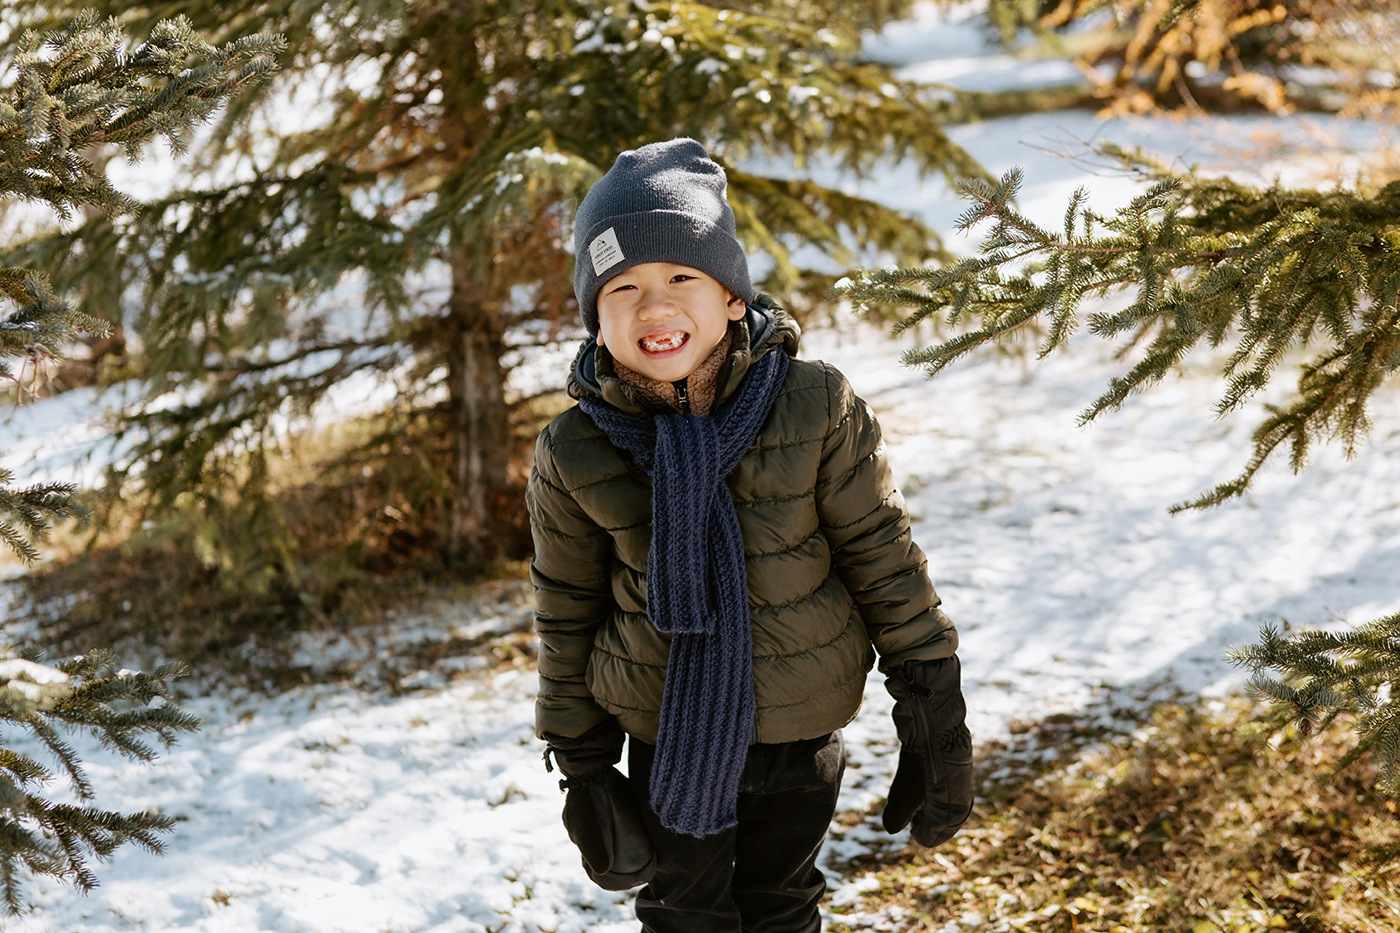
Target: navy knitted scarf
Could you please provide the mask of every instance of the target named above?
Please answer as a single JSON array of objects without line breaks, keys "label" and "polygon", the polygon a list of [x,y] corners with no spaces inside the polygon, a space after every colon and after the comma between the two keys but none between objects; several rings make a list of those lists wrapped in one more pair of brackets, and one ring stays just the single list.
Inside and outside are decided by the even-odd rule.
[{"label": "navy knitted scarf", "polygon": [[580,400],[580,406],[617,447],[651,475],[653,529],[647,567],[647,617],[658,630],[672,636],[660,716],[657,750],[649,787],[651,805],[664,827],[699,838],[735,826],[738,786],[752,735],[754,704],[749,598],[741,530],[726,478],[752,444],[769,413],[787,372],[788,355],[780,349],[765,354],[751,366],[734,400],[714,415],[667,414],[644,418],[629,415],[594,397]]}]

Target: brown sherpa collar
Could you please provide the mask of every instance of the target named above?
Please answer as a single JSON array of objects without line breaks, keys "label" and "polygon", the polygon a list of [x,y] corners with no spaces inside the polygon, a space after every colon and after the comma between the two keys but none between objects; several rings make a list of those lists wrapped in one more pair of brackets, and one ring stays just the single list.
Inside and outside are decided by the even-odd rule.
[{"label": "brown sherpa collar", "polygon": [[[711,353],[686,380],[686,388],[691,414],[708,415],[713,407],[717,390],[717,380],[720,369],[730,349],[732,328],[724,335]],[[673,383],[654,380],[627,368],[614,357],[612,361],[617,377],[623,381],[653,393],[678,411],[680,407],[678,391]]]}]

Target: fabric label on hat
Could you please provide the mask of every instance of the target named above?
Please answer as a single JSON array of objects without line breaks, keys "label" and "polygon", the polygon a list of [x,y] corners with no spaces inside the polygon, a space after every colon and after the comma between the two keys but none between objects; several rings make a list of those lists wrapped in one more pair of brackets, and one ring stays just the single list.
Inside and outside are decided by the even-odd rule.
[{"label": "fabric label on hat", "polygon": [[600,275],[607,269],[625,259],[618,240],[615,228],[611,227],[593,239],[589,247],[590,255],[595,275]]}]

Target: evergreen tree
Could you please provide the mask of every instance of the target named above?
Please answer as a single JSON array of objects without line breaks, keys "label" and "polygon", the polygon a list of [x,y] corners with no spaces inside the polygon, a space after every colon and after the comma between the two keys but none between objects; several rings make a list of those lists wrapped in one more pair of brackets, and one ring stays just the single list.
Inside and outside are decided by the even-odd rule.
[{"label": "evergreen tree", "polygon": [[[1217,416],[1239,410],[1277,377],[1294,376],[1297,390],[1284,404],[1269,407],[1253,436],[1253,450],[1239,474],[1173,509],[1210,507],[1244,494],[1261,466],[1285,448],[1294,471],[1303,470],[1312,444],[1336,440],[1351,456],[1369,428],[1367,404],[1376,392],[1394,388],[1400,357],[1400,180],[1386,177],[1350,188],[1261,188],[1167,171],[1140,155],[1104,147],[1100,150],[1143,175],[1145,192],[1109,215],[1091,209],[1083,189],[1073,196],[1058,227],[1047,227],[1014,207],[1022,174],[1013,169],[994,184],[975,180],[960,186],[971,205],[957,221],[960,230],[990,227],[976,254],[955,263],[855,274],[837,289],[858,307],[895,306],[905,311],[899,330],[931,318],[946,321],[952,336],[907,354],[906,361],[933,374],[980,347],[1032,340],[1042,357],[1061,350],[1080,331],[1123,344],[1124,369],[1079,417],[1085,424],[1163,381],[1188,354],[1223,354]],[[1160,92],[1209,66],[1217,87],[1264,88],[1243,79],[1246,72],[1279,79],[1253,99],[1276,110],[1289,107],[1292,91],[1281,78],[1289,64],[1327,62],[1349,96],[1312,95],[1309,100],[1349,114],[1370,108],[1393,121],[1399,103],[1400,67],[1393,55],[1397,4],[1333,2],[1256,3],[1251,0],[1179,0],[1175,2],[1066,2],[1039,23],[1063,23],[1094,10],[1112,10],[1128,41],[1118,87]],[[1396,615],[1343,634],[1265,632],[1259,644],[1234,649],[1231,657],[1255,670],[1254,686],[1289,709],[1305,727],[1345,712],[1357,716],[1358,745],[1343,765],[1374,752],[1385,791],[1400,790],[1400,661]],[[1085,299],[1117,295],[1129,299],[1119,310],[1084,310]],[[1207,96],[1183,85],[1178,104],[1189,98],[1199,105]],[[1009,20],[1022,3],[991,0]]]},{"label": "evergreen tree", "polygon": [[[65,217],[84,206],[116,211],[129,206],[83,150],[95,144],[119,145],[134,153],[145,140],[159,135],[178,146],[187,127],[207,119],[219,102],[243,84],[269,72],[277,42],[260,37],[216,49],[201,41],[182,20],[159,23],[148,41],[131,49],[116,24],[85,15],[56,33],[27,32],[12,38],[12,58],[0,91],[0,198],[41,203]],[[128,841],[158,853],[174,819],[149,811],[126,814],[93,806],[94,792],[75,753],[59,730],[91,731],[107,747],[132,758],[149,760],[156,755],[150,739],[169,745],[177,733],[195,728],[197,720],[170,703],[166,681],[182,672],[173,664],[145,673],[117,669],[107,654],[95,651],[48,667],[35,652],[2,650],[0,662],[0,717],[7,747],[0,747],[0,895],[11,914],[20,911],[23,873],[57,876],[85,890],[97,883],[87,859],[104,858]],[[52,354],[82,332],[102,331],[106,325],[58,298],[41,272],[0,267],[0,299],[18,307],[0,322],[0,374],[16,382],[16,401],[24,404],[42,386],[37,374]],[[84,514],[72,484],[44,483],[15,488],[12,472],[0,469],[0,537],[5,549],[27,563],[38,559],[36,544],[56,520]],[[60,803],[44,793],[56,775],[32,755],[9,747],[16,731],[53,757],[78,803]],[[8,361],[23,358],[18,374]]]},{"label": "evergreen tree", "polygon": [[[572,297],[568,223],[577,200],[625,147],[680,135],[698,136],[730,172],[730,195],[747,245],[771,262],[764,286],[800,311],[825,295],[836,264],[881,254],[916,262],[929,257],[930,232],[901,214],[815,181],[771,177],[752,167],[768,156],[830,166],[855,176],[896,158],[954,178],[978,169],[941,131],[938,109],[883,67],[860,60],[859,34],[909,9],[910,0],[875,0],[837,5],[804,0],[765,0],[752,4],[562,0],[434,4],[353,0],[318,4],[265,0],[241,4],[235,17],[219,3],[23,2],[12,4],[21,17],[53,20],[92,7],[138,29],[153,16],[179,12],[212,36],[267,29],[288,36],[290,56],[269,100],[242,98],[198,144],[199,182],[145,205],[139,222],[85,228],[30,244],[30,251],[76,271],[100,254],[118,253],[156,390],[178,389],[173,402],[132,416],[140,483],[158,505],[179,501],[210,509],[232,502],[246,546],[225,560],[297,588],[297,555],[284,544],[296,531],[265,494],[286,420],[367,375],[395,381],[395,399],[364,444],[327,467],[317,484],[384,489],[380,501],[341,510],[347,550],[363,551],[385,513],[457,571],[522,554],[527,542],[518,507],[524,449],[514,427],[530,416],[531,389],[510,383],[524,347],[578,333]],[[794,258],[796,246],[809,244],[826,257],[824,270]]]}]

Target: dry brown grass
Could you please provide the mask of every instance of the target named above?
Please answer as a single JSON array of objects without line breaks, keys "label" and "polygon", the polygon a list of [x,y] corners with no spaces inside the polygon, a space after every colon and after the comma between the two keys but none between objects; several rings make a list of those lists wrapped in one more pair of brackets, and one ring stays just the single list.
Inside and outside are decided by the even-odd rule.
[{"label": "dry brown grass", "polygon": [[[1333,778],[1331,767],[1348,745],[1345,723],[1303,741],[1286,729],[1259,730],[1268,713],[1255,701],[1233,700],[1160,705],[1133,735],[1107,742],[1038,777],[981,789],[988,798],[960,837],[936,851],[912,850],[862,867],[878,886],[850,908],[853,923],[832,929],[1003,931],[1171,931],[1212,933],[1278,930],[1377,933],[1400,930],[1400,869],[1369,864],[1369,852],[1400,837],[1395,804],[1374,790],[1364,764]],[[998,769],[1017,749],[1002,747],[982,754],[983,771]]]}]

